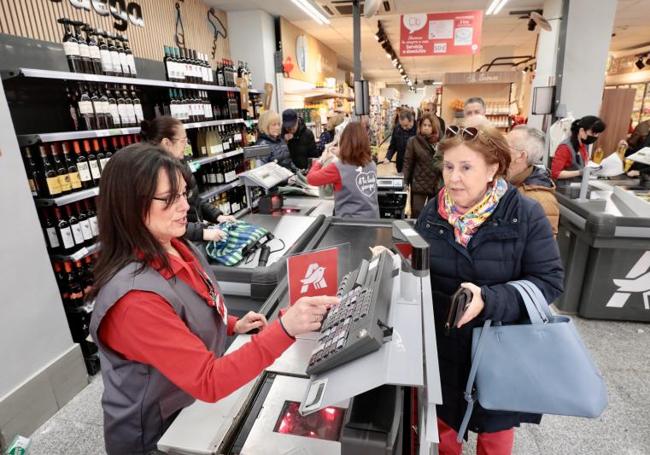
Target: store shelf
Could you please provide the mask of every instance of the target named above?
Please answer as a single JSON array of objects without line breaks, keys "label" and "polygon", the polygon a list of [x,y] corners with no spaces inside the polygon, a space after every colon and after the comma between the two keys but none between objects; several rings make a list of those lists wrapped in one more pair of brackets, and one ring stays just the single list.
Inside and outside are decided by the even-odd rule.
[{"label": "store shelf", "polygon": [[[20,68],[15,71],[10,71],[5,73],[6,78],[21,76],[29,78],[35,78],[98,82],[118,84],[136,85],[197,90],[237,92],[241,90],[237,87],[231,87],[203,84],[198,84],[164,81],[160,80],[110,76],[81,73],[77,73],[26,68]],[[248,89],[249,93],[260,93],[258,90]]]},{"label": "store shelf", "polygon": [[509,116],[510,114],[510,112],[505,112],[501,113],[493,113],[485,114],[486,117],[497,116]]},{"label": "store shelf", "polygon": [[194,167],[198,168],[200,166],[208,163],[225,159],[243,154],[243,149],[240,148],[231,152],[223,153],[211,156],[190,160],[189,159],[188,164],[194,171]]},{"label": "store shelf", "polygon": [[98,196],[99,194],[99,187],[89,189],[80,191],[54,198],[35,198],[35,203],[37,207],[58,206],[63,206],[71,203]]},{"label": "store shelf", "polygon": [[71,261],[75,261],[80,260],[92,254],[96,253],[99,249],[99,243],[97,242],[87,247],[83,247],[79,250],[72,254],[68,255],[64,255],[56,254],[52,255],[52,258],[56,260]]},{"label": "store shelf", "polygon": [[[22,135],[18,135],[18,141],[20,146],[25,146],[32,145],[39,142],[52,142],[93,138],[134,134],[140,134],[140,127],[132,127],[128,128],[119,128],[84,131],[74,131],[50,133],[39,133]],[[217,120],[191,123],[185,124],[185,129],[190,129],[231,124],[244,123],[243,119],[239,118],[237,119]]]},{"label": "store shelf", "polygon": [[305,103],[307,103],[329,99],[344,99],[348,101],[354,101],[354,98],[350,96],[346,96],[338,93],[324,93],[322,94],[314,95],[305,97]]},{"label": "store shelf", "polygon": [[214,188],[210,190],[204,192],[199,195],[201,199],[205,200],[229,190],[243,185],[239,179],[238,179],[234,181]]}]

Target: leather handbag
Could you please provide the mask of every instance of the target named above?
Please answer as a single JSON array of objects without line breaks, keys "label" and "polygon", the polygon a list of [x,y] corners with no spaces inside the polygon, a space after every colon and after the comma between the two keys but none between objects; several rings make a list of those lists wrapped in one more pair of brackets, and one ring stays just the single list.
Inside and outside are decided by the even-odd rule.
[{"label": "leather handbag", "polygon": [[520,291],[531,323],[511,325],[492,325],[488,319],[483,326],[474,329],[472,344],[472,363],[464,395],[468,406],[458,434],[458,441],[461,442],[467,428],[476,398],[484,409],[543,414],[550,414],[594,418],[601,415],[608,403],[606,386],[602,375],[595,365],[569,317],[552,315],[543,295],[537,286],[526,279],[507,283]]}]

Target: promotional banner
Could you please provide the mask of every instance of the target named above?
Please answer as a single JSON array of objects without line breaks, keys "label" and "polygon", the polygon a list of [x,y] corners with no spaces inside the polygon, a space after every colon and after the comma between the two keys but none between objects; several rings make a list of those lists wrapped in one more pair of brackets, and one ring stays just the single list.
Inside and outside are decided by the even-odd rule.
[{"label": "promotional banner", "polygon": [[292,306],[300,297],[309,296],[327,295],[335,296],[338,286],[338,248],[334,247],[323,250],[306,253],[292,256],[287,259],[288,278],[289,286],[289,302]]},{"label": "promotional banner", "polygon": [[480,47],[483,11],[471,11],[401,15],[400,50],[400,56],[462,55],[479,53]]}]

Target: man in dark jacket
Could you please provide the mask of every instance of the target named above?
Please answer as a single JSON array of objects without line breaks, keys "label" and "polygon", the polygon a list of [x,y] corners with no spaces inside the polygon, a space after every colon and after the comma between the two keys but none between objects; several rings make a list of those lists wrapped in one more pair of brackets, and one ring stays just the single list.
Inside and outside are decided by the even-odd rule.
[{"label": "man in dark jacket", "polygon": [[402,173],[406,147],[409,139],[416,135],[417,130],[414,122],[413,111],[405,109],[399,113],[399,124],[395,126],[393,130],[389,147],[384,163],[389,163],[394,155],[396,154],[396,168],[398,173]]},{"label": "man in dark jacket", "polygon": [[[465,249],[455,241],[454,229],[439,212],[439,198],[434,198],[424,209],[417,222],[415,229],[429,244],[431,283],[435,316],[436,334],[443,402],[438,408],[438,417],[455,431],[459,430],[467,405],[464,392],[471,364],[472,330],[488,319],[506,323],[518,321],[527,314],[521,297],[515,288],[505,283],[514,280],[530,280],[540,289],[547,301],[552,302],[562,293],[564,274],[557,244],[545,215],[539,204],[523,196],[510,185],[489,218],[478,229]],[[445,334],[444,323],[450,307],[450,298],[462,283],[473,283],[480,288],[485,307],[477,317],[461,327],[451,330],[450,335]],[[518,426],[522,422],[539,423],[541,416],[534,414],[486,410],[476,403],[469,425],[470,430],[479,433],[496,433]]]},{"label": "man in dark jacket", "polygon": [[292,109],[286,109],[282,115],[282,125],[284,138],[288,146],[292,161],[297,168],[306,170],[309,166],[309,158],[316,158],[319,156],[314,135],[310,129],[306,127],[302,119],[298,118],[296,111]]}]

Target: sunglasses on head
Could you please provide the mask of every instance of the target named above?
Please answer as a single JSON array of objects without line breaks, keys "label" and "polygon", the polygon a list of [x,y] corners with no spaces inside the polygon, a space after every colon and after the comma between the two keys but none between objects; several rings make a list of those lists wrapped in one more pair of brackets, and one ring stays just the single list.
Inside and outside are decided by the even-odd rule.
[{"label": "sunglasses on head", "polygon": [[479,131],[477,128],[473,127],[464,128],[453,125],[446,128],[446,137],[454,137],[460,134],[463,140],[471,140],[475,139],[478,135]]}]

